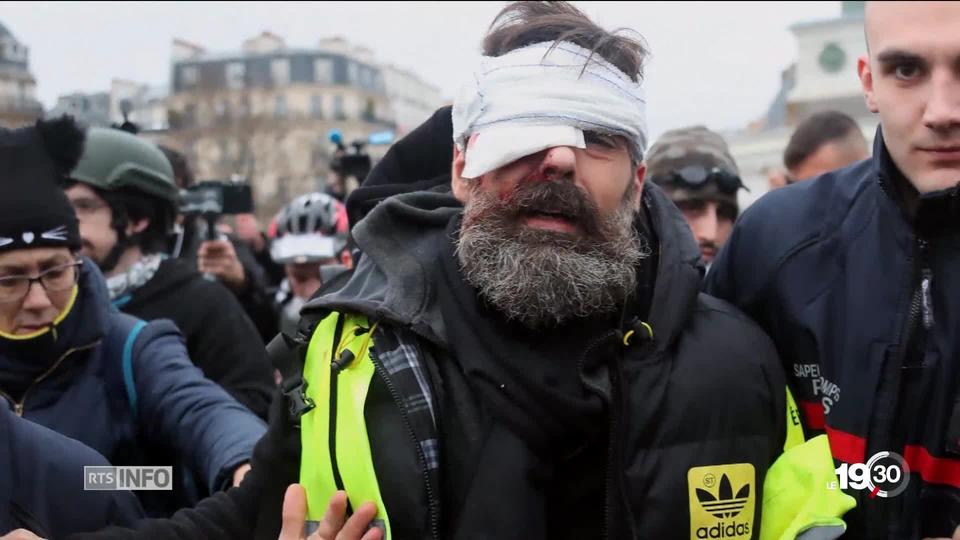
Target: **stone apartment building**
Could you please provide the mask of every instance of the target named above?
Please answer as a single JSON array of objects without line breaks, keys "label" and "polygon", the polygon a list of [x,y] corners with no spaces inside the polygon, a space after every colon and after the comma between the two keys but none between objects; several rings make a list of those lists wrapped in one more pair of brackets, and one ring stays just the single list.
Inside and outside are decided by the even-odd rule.
[{"label": "stone apartment building", "polygon": [[[280,36],[265,32],[244,42],[240,51],[211,53],[199,46],[180,40],[174,40],[170,94],[166,99],[169,129],[159,140],[185,153],[198,179],[226,179],[236,175],[249,179],[253,187],[259,215],[267,218],[295,195],[324,188],[329,172],[328,163],[334,149],[327,137],[331,129],[339,129],[347,143],[396,127],[385,88],[383,72],[368,49],[352,46],[341,38],[323,39],[313,48],[289,48]],[[382,154],[385,148],[370,147],[371,155]]]},{"label": "stone apartment building", "polygon": [[35,97],[36,87],[36,82],[29,69],[28,61],[29,51],[27,46],[19,42],[9,30],[0,21],[0,127],[16,127],[31,123],[43,115],[43,106]]}]

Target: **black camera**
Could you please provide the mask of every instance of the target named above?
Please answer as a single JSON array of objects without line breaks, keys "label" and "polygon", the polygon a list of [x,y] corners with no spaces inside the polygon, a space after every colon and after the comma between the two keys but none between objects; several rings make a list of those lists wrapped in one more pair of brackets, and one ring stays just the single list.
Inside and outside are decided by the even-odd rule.
[{"label": "black camera", "polygon": [[222,215],[231,215],[253,213],[254,205],[251,188],[248,183],[229,181],[203,181],[181,191],[180,213],[186,216],[202,216],[207,222],[207,238],[212,241],[217,238],[216,223]]},{"label": "black camera", "polygon": [[337,146],[330,163],[331,170],[337,174],[336,184],[328,187],[327,192],[339,200],[344,201],[349,192],[357,186],[362,183],[372,168],[372,161],[365,149],[367,142],[360,140],[356,140],[348,146],[339,130],[335,129],[329,133],[329,141]]},{"label": "black camera", "polygon": [[364,149],[362,142],[356,141],[353,145],[352,151],[345,148],[338,148],[330,164],[331,169],[343,178],[354,177],[361,183],[369,173],[372,167],[371,159]]}]

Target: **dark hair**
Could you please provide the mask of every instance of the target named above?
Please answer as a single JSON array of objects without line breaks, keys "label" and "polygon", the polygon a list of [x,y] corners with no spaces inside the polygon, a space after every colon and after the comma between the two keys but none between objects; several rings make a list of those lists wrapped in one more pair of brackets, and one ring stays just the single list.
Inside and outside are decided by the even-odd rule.
[{"label": "dark hair", "polygon": [[159,149],[165,154],[173,169],[175,182],[178,188],[185,189],[193,185],[195,180],[193,173],[185,156],[181,153],[168,147],[162,145],[158,145]]},{"label": "dark hair", "polygon": [[845,139],[854,133],[862,136],[858,126],[854,119],[843,113],[836,111],[823,111],[810,116],[798,126],[792,135],[784,151],[783,160],[787,169],[793,170],[824,146],[829,143]]},{"label": "dark hair", "polygon": [[175,210],[172,204],[132,188],[121,188],[113,191],[97,190],[98,195],[106,201],[110,207],[113,214],[111,225],[119,234],[126,230],[127,224],[147,218],[149,223],[146,229],[131,237],[132,242],[140,247],[141,251],[145,254],[161,253],[167,250],[169,242],[169,237],[175,217]]},{"label": "dark hair", "polygon": [[[128,187],[108,191],[86,183],[111,209],[111,228],[115,230],[120,242],[138,246],[144,254],[149,254],[165,252],[168,247],[169,235],[174,223],[175,211],[173,204]],[[145,218],[149,220],[148,228],[128,238],[125,232],[128,224],[132,221],[139,221]],[[66,180],[62,186],[65,190],[79,183],[74,180]]]},{"label": "dark hair", "polygon": [[483,51],[486,56],[500,56],[516,49],[535,43],[569,41],[592,51],[611,63],[636,82],[643,78],[643,64],[649,53],[640,35],[635,38],[619,35],[624,29],[609,32],[590,20],[585,14],[568,2],[519,1],[507,5],[494,19],[483,42]]}]

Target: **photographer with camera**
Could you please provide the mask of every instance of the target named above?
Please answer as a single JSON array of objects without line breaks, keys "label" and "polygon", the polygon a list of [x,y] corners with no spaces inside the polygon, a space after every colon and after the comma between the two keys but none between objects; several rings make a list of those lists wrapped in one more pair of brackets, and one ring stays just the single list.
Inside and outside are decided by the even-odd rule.
[{"label": "photographer with camera", "polygon": [[364,148],[367,143],[361,140],[356,140],[348,147],[345,143],[342,135],[339,130],[335,129],[330,132],[329,141],[337,146],[330,163],[331,179],[324,193],[336,198],[339,202],[344,202],[351,192],[359,186],[370,172],[373,164],[370,157]]},{"label": "photographer with camera", "polygon": [[[239,183],[206,182],[196,185],[194,176],[185,157],[180,152],[161,145],[160,149],[171,163],[177,188],[185,195],[185,204],[179,207],[174,237],[170,247],[171,256],[185,260],[212,279],[218,279],[234,293],[248,316],[256,326],[264,342],[268,342],[277,333],[276,318],[270,290],[278,286],[283,277],[283,269],[270,259],[268,239],[260,229],[253,212],[252,196],[247,185]],[[210,225],[196,208],[192,211],[188,207],[212,187],[216,189],[225,189],[229,192],[228,199],[238,208],[233,209],[236,226],[235,234],[220,234],[213,241],[205,240],[209,235]],[[215,229],[221,215],[227,213],[220,210],[215,215],[213,221]],[[221,240],[228,240],[229,246],[222,245]],[[202,248],[204,261],[200,260]],[[202,263],[207,268],[199,268]]]},{"label": "photographer with camera", "polygon": [[83,157],[70,176],[66,192],[79,217],[84,254],[94,260],[106,276],[111,300],[122,311],[146,320],[171,319],[184,334],[190,357],[208,378],[219,384],[243,405],[262,418],[266,416],[273,386],[269,362],[254,326],[232,294],[220,284],[205,279],[185,261],[166,255],[168,237],[174,222],[179,196],[170,163],[161,151],[150,142],[116,129],[89,128]]},{"label": "photographer with camera", "polygon": [[266,272],[257,259],[252,246],[233,234],[228,234],[230,228],[221,223],[223,216],[252,216],[253,200],[249,184],[232,180],[227,182],[219,181],[204,181],[181,192],[182,200],[180,211],[184,221],[186,243],[182,250],[184,257],[193,259],[192,254],[197,254],[193,262],[206,279],[223,283],[236,297],[243,309],[256,327],[264,344],[277,334],[277,313],[268,289]]}]

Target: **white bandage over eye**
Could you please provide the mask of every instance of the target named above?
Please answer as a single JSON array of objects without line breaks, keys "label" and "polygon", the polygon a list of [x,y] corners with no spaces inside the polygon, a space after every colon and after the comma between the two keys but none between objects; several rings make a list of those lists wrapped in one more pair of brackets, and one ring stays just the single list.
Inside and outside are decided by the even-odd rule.
[{"label": "white bandage over eye", "polygon": [[[585,147],[583,131],[595,131],[623,136],[629,142],[631,156],[639,161],[647,145],[646,102],[642,87],[613,65],[585,48],[569,42],[544,42],[518,49],[498,57],[482,57],[471,81],[461,87],[453,106],[453,138],[459,149],[466,152],[466,162],[462,177],[475,178],[524,157],[555,146]],[[468,145],[470,136],[477,135]]]}]

